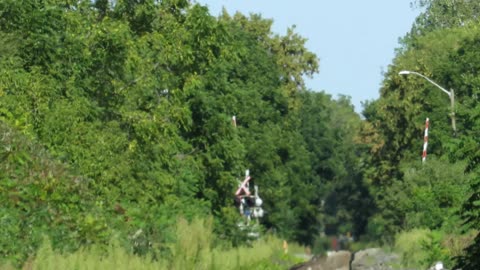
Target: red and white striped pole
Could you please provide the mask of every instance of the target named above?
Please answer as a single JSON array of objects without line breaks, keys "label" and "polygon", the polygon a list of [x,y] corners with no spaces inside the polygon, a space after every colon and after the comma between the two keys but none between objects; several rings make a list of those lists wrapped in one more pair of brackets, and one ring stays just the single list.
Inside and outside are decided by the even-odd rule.
[{"label": "red and white striped pole", "polygon": [[424,135],[424,140],[423,149],[422,158],[422,162],[425,162],[426,160],[427,155],[428,137],[429,122],[429,118],[426,118],[425,130]]}]

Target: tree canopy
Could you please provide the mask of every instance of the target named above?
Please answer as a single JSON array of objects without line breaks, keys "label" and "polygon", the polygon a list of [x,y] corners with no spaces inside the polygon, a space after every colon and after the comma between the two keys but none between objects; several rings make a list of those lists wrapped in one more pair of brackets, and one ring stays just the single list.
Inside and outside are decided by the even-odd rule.
[{"label": "tree canopy", "polygon": [[[33,163],[31,170],[19,159],[9,160],[2,180],[10,187],[2,190],[3,202],[11,207],[1,210],[13,220],[27,209],[39,209],[32,218],[38,218],[32,228],[58,226],[54,218],[46,220],[36,216],[46,211],[54,211],[72,222],[64,225],[70,229],[81,228],[84,233],[75,236],[79,243],[103,242],[114,232],[127,236],[141,228],[148,241],[135,247],[138,252],[152,251],[158,244],[170,241],[170,231],[177,215],[187,217],[215,215],[217,236],[238,243],[238,215],[233,207],[233,193],[244,170],[249,168],[259,187],[267,213],[262,225],[285,237],[309,244],[327,226],[333,233],[351,231],[363,233],[367,217],[356,211],[368,192],[361,180],[361,167],[356,164],[361,155],[356,141],[361,121],[347,98],[336,100],[322,92],[309,92],[302,78],[318,73],[318,58],[305,48],[306,39],[297,34],[292,26],[284,35],[271,33],[272,21],[255,14],[249,16],[224,13],[217,18],[210,15],[206,7],[186,1],[50,1],[3,1],[0,5],[0,38],[2,53],[0,57],[0,118],[14,134],[48,153],[37,162],[60,162],[67,168],[66,175],[48,173]],[[35,189],[26,191],[22,200],[30,202],[28,208],[8,194],[21,187],[29,178],[13,174],[16,167],[38,176]],[[68,234],[55,237],[57,247],[71,248]],[[21,242],[21,231],[7,230],[3,238]],[[37,237],[29,240],[32,244],[19,252],[26,257],[41,240]],[[13,148],[14,153],[30,160],[38,154]],[[81,189],[69,180],[74,174],[83,180]],[[60,200],[62,209],[50,208],[50,200]],[[6,245],[1,251],[4,255],[14,252]],[[238,119],[237,126],[230,124],[233,115]],[[76,195],[64,193],[62,185]],[[52,190],[51,181],[61,184]]]},{"label": "tree canopy", "polygon": [[[172,252],[168,247],[175,239],[175,222],[179,216],[191,220],[212,215],[217,245],[242,245],[246,239],[237,224],[241,217],[233,202],[234,193],[245,170],[249,169],[264,201],[265,216],[261,221],[263,228],[289,239],[311,246],[324,235],[352,234],[357,238],[390,241],[402,230],[425,228],[460,235],[465,230],[478,230],[478,177],[480,117],[478,104],[480,56],[477,49],[480,39],[478,15],[479,5],[472,1],[423,0],[414,2],[424,10],[402,41],[395,57],[385,73],[378,99],[365,103],[362,117],[355,112],[349,98],[308,89],[303,79],[319,72],[319,59],[306,48],[306,40],[292,27],[282,34],[271,32],[272,21],[259,15],[228,14],[225,10],[219,17],[211,16],[207,7],[185,0],[17,1],[0,1],[0,150],[2,158],[0,178],[1,224],[0,254],[20,262],[35,252],[43,237],[50,237],[55,249],[74,250],[85,245],[106,243],[116,236],[138,254],[167,255]],[[458,132],[453,135],[450,123],[450,103],[447,95],[419,76],[399,75],[401,69],[419,72],[446,88],[455,90],[455,111]],[[477,269],[479,236],[457,261],[463,269]],[[420,163],[424,124],[427,116],[431,123],[427,163]]]}]

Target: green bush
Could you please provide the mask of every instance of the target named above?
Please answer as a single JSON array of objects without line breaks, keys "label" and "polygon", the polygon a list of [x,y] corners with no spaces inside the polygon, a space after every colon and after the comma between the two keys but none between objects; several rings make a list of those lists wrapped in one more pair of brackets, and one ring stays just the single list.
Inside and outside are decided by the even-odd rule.
[{"label": "green bush", "polygon": [[65,165],[52,159],[45,149],[25,136],[1,123],[0,124],[0,131],[2,135],[0,141],[0,203],[2,207],[0,211],[0,225],[2,229],[0,233],[0,255],[4,261],[6,257],[15,265],[20,264],[29,256],[35,253],[41,243],[43,236],[48,236],[51,240],[53,246],[67,250],[76,250],[82,245],[96,243],[106,243],[110,237],[111,232],[106,222],[105,213],[95,204],[95,200],[88,188],[88,180],[76,175]]},{"label": "green bush", "polygon": [[319,236],[315,237],[313,248],[313,253],[316,254],[325,254],[326,252],[327,251],[331,249],[331,240],[330,238],[326,236],[318,235]]},{"label": "green bush", "polygon": [[423,262],[427,260],[428,255],[424,248],[421,244],[429,240],[429,235],[431,231],[427,229],[414,229],[414,230],[402,232],[396,235],[395,240],[394,250],[401,255],[402,259],[402,263],[407,267],[421,267]]},{"label": "green bush", "polygon": [[425,254],[425,259],[420,263],[425,266],[429,266],[433,264],[438,261],[442,261],[445,266],[449,267],[452,263],[450,253],[448,249],[442,244],[443,240],[445,237],[444,233],[440,231],[433,231],[427,234],[427,239],[423,240],[421,244],[423,250]]},{"label": "green bush", "polygon": [[402,263],[408,267],[428,267],[441,260],[449,270],[453,265],[453,258],[465,254],[465,248],[472,243],[477,231],[471,231],[462,235],[450,234],[446,234],[445,232],[436,230],[432,231],[428,229],[414,229],[414,230],[402,232],[396,235],[396,238],[394,250],[402,256]]},{"label": "green bush", "polygon": [[392,224],[388,220],[384,218],[380,215],[375,215],[369,219],[369,221],[367,225],[367,238],[376,240],[383,244],[390,244],[393,242],[394,238],[392,234],[390,233],[392,230]]},{"label": "green bush", "polygon": [[413,163],[405,163],[403,170],[404,176],[402,181],[396,181],[390,188],[387,193],[388,197],[393,198],[389,209],[395,217],[402,229],[408,230],[415,228],[428,228],[432,230],[442,230],[450,232],[456,232],[459,227],[460,221],[457,214],[461,206],[466,195],[469,194],[469,181],[473,175],[465,173],[466,164],[462,162],[458,162],[453,164],[443,160],[437,160],[432,157],[429,161],[424,164]]}]

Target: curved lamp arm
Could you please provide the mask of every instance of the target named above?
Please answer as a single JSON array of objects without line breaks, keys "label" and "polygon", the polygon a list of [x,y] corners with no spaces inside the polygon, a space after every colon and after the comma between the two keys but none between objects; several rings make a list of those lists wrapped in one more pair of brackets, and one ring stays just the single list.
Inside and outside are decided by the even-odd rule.
[{"label": "curved lamp arm", "polygon": [[424,75],[421,74],[417,72],[404,70],[397,73],[400,75],[408,75],[413,74],[421,77],[425,79],[431,83],[436,86],[448,95],[449,95],[449,98],[452,95],[451,92],[445,89],[435,82],[429,78]]},{"label": "curved lamp arm", "polygon": [[456,136],[456,124],[454,106],[455,103],[454,98],[454,90],[449,91],[442,87],[438,84],[429,78],[424,75],[417,72],[405,70],[403,70],[398,73],[400,75],[409,75],[411,74],[419,76],[423,78],[437,87],[445,93],[450,97],[451,105],[451,119],[453,131],[454,136]]}]

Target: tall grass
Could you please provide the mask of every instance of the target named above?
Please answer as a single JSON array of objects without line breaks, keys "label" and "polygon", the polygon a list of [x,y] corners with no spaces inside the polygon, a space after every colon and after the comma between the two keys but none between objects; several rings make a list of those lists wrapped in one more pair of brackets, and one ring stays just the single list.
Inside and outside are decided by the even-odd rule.
[{"label": "tall grass", "polygon": [[81,250],[68,254],[62,254],[53,250],[48,242],[41,247],[36,256],[32,261],[28,262],[24,265],[24,269],[30,269],[34,270],[39,269],[63,270],[70,269],[93,269],[91,270],[98,269],[117,269],[121,270],[126,269],[168,269],[164,262],[160,261],[153,261],[147,257],[141,257],[133,255],[117,245],[113,245],[107,250],[106,254],[98,248],[93,247],[93,248]]},{"label": "tall grass", "polygon": [[[176,241],[168,246],[171,255],[153,260],[149,257],[141,257],[135,255],[119,245],[113,244],[108,247],[92,247],[65,254],[52,249],[47,240],[38,251],[35,257],[33,257],[24,265],[23,269],[57,269],[62,270],[66,269],[91,270],[97,269],[108,270],[138,269],[181,270],[189,269],[202,270],[247,269],[284,269],[279,264],[281,260],[287,259],[286,264],[294,262],[283,256],[282,240],[272,237],[266,237],[254,242],[249,246],[226,249],[212,246],[214,238],[212,231],[212,219],[196,219],[189,223],[183,219],[179,219],[176,228]],[[6,265],[0,269],[10,269]]]}]

